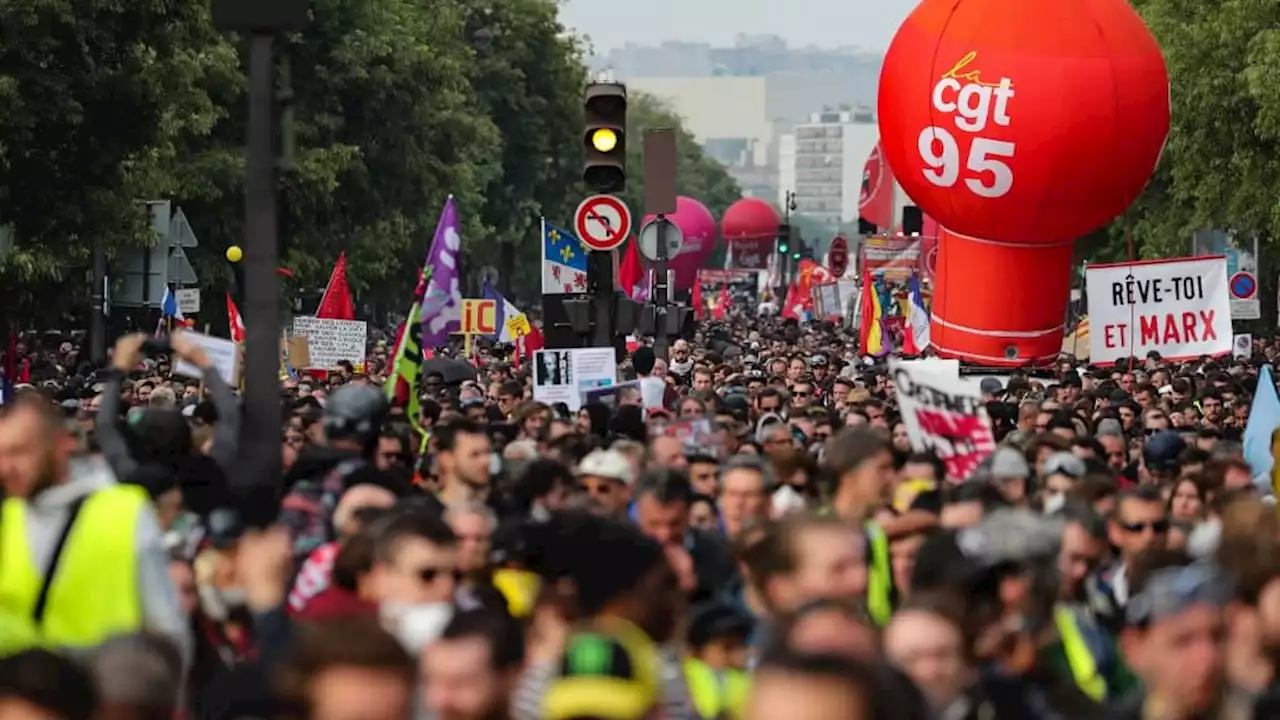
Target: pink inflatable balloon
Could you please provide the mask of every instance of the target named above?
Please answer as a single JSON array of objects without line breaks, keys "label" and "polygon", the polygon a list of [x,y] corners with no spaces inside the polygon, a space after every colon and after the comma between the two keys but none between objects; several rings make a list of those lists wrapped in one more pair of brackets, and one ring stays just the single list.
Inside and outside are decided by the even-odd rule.
[{"label": "pink inflatable balloon", "polygon": [[[717,236],[717,228],[715,220],[710,211],[699,201],[683,196],[678,196],[676,213],[666,217],[680,228],[684,238],[684,244],[680,254],[669,262],[669,268],[675,271],[675,290],[689,290],[693,285],[698,269],[715,248]],[[644,218],[644,224],[653,219],[654,215],[649,215]]]}]

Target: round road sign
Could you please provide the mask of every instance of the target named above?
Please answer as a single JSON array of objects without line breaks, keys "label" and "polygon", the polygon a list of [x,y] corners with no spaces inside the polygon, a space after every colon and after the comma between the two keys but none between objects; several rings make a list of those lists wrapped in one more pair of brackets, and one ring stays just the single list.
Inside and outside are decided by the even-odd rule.
[{"label": "round road sign", "polygon": [[616,248],[622,244],[631,232],[632,222],[630,211],[622,201],[612,195],[596,195],[583,200],[575,213],[575,230],[582,243],[591,250],[606,251]]},{"label": "round road sign", "polygon": [[1229,285],[1230,292],[1233,297],[1239,299],[1249,299],[1253,298],[1257,290],[1257,283],[1253,273],[1242,271],[1236,273],[1230,278]]}]

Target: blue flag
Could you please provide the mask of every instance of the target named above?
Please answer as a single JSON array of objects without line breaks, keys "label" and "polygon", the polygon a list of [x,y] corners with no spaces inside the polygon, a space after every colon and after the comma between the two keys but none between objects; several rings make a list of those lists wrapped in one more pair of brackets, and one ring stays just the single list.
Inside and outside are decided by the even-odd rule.
[{"label": "blue flag", "polygon": [[1277,395],[1270,365],[1264,365],[1259,373],[1257,386],[1243,438],[1243,456],[1250,466],[1255,487],[1266,496],[1272,494],[1271,479],[1270,474],[1274,464],[1272,452],[1272,433],[1280,424],[1280,399]]}]

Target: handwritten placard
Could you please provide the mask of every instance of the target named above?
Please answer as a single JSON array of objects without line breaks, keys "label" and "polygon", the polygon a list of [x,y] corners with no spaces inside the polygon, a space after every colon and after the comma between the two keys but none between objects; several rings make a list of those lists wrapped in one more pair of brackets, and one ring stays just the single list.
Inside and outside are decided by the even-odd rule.
[{"label": "handwritten placard", "polygon": [[311,316],[296,316],[294,320],[294,335],[306,337],[310,360],[309,368],[333,369],[343,360],[356,364],[364,363],[367,334],[367,322],[330,319],[322,319]]}]

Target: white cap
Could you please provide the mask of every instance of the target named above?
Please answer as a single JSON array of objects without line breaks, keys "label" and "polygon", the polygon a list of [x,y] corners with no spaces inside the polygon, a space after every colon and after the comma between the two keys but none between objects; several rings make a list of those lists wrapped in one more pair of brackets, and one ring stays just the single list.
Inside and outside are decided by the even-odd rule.
[{"label": "white cap", "polygon": [[577,469],[579,476],[592,476],[616,480],[628,485],[634,482],[631,463],[627,457],[618,451],[610,450],[597,450],[588,454],[580,463]]}]

